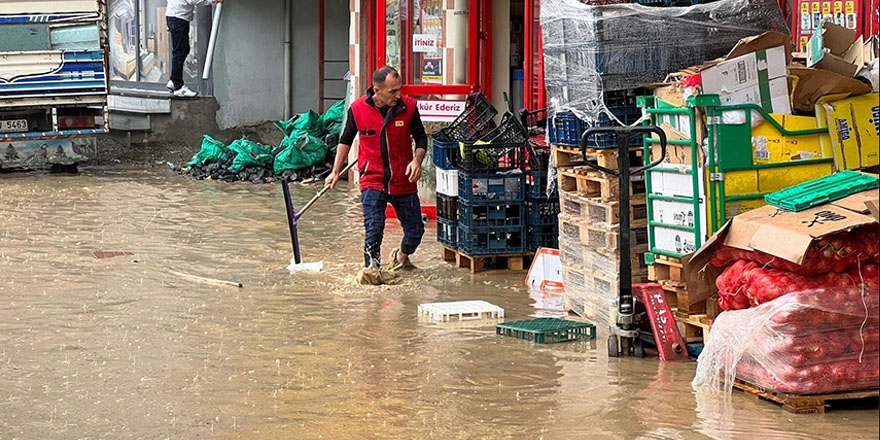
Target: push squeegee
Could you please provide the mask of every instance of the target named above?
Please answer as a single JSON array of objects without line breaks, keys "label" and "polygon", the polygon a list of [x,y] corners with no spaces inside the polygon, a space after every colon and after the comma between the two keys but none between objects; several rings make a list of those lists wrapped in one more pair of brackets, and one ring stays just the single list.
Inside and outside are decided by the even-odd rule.
[{"label": "push squeegee", "polygon": [[[303,271],[312,272],[320,272],[323,268],[323,261],[302,263],[302,255],[299,244],[298,229],[298,221],[314,204],[317,200],[325,194],[331,189],[331,185],[326,185],[298,212],[294,209],[288,178],[282,179],[282,188],[285,202],[293,252],[293,257],[291,263],[288,267],[291,273]],[[356,162],[354,160],[340,172],[340,176],[346,175]]]}]

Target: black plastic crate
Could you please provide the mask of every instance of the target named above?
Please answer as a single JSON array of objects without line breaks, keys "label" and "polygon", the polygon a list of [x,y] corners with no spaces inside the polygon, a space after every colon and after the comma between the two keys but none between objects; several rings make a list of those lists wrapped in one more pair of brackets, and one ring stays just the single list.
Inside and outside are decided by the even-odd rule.
[{"label": "black plastic crate", "polygon": [[526,185],[526,196],[530,198],[547,200],[548,199],[558,198],[558,188],[554,181],[553,183],[552,192],[548,195],[547,191],[549,175],[549,171],[539,171],[531,170],[526,173],[525,183]]},{"label": "black plastic crate", "polygon": [[442,218],[449,221],[456,222],[458,221],[459,206],[458,197],[455,197],[446,195],[438,194],[436,202],[438,218]]},{"label": "black plastic crate", "polygon": [[530,137],[545,134],[547,125],[547,117],[548,113],[547,108],[530,111],[524,109],[521,111],[520,118],[521,123],[527,131]]},{"label": "black plastic crate", "polygon": [[457,238],[458,234],[458,225],[456,222],[440,218],[437,218],[437,238],[439,243],[451,248],[458,248],[458,242]]},{"label": "black plastic crate", "polygon": [[440,130],[435,137],[440,140],[445,142],[456,141],[471,141],[480,138],[495,127],[494,118],[497,114],[497,111],[485,95],[478,93],[467,96],[465,110],[448,126]]},{"label": "black plastic crate", "polygon": [[554,249],[558,249],[558,225],[547,225],[543,226],[527,226],[527,250],[532,251],[537,251],[537,249],[542,247]]},{"label": "black plastic crate", "polygon": [[633,89],[628,89],[608,91],[604,92],[603,95],[605,106],[610,109],[621,108],[633,108],[637,107],[637,96],[651,95],[651,92],[643,88],[637,88]]},{"label": "black plastic crate", "polygon": [[459,170],[470,174],[483,173],[493,173],[514,170],[523,170],[525,166],[525,142],[503,143],[489,143],[461,142]]},{"label": "black plastic crate", "polygon": [[525,128],[515,116],[509,112],[505,112],[500,123],[497,127],[490,131],[480,139],[486,142],[495,143],[520,144],[525,143],[528,139],[528,134]]},{"label": "black plastic crate", "polygon": [[526,221],[526,205],[518,201],[518,203],[501,204],[493,203],[462,203],[459,207],[459,225],[470,228],[495,226],[502,227],[523,226]]},{"label": "black plastic crate", "polygon": [[535,145],[530,141],[527,150],[527,170],[536,171],[547,171],[549,168],[551,149],[546,146]]},{"label": "black plastic crate", "polygon": [[541,226],[558,224],[558,215],[560,211],[559,199],[527,199],[526,206],[528,213],[528,225],[533,226]]},{"label": "black plastic crate", "polygon": [[458,238],[459,248],[469,255],[495,255],[520,254],[525,251],[525,227],[521,226],[515,227],[493,227],[471,228],[459,225],[458,230]]},{"label": "black plastic crate", "polygon": [[432,154],[435,167],[446,170],[456,169],[459,156],[459,143],[454,141],[446,142],[435,139],[433,141],[433,149]]},{"label": "black plastic crate", "polygon": [[460,203],[470,203],[487,202],[504,203],[521,202],[525,200],[525,174],[521,173],[501,174],[467,174],[460,172],[458,177],[459,189],[458,195]]}]

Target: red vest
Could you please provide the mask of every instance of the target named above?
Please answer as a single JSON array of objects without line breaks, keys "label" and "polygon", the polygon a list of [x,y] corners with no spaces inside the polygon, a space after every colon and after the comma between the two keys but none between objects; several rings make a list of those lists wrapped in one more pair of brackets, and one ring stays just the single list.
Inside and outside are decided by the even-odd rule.
[{"label": "red vest", "polygon": [[359,136],[358,165],[361,191],[372,189],[382,191],[390,195],[403,195],[417,193],[417,184],[409,182],[405,174],[407,165],[413,160],[413,141],[410,130],[410,123],[417,106],[416,100],[408,97],[402,96],[394,108],[389,109],[385,119],[376,106],[367,102],[369,95],[356,100],[351,106]]}]

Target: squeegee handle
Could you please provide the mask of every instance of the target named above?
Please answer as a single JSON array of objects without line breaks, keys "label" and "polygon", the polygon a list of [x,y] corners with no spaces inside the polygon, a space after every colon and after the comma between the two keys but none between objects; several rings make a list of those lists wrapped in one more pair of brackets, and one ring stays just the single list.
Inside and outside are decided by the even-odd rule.
[{"label": "squeegee handle", "polygon": [[[331,185],[326,185],[297,213],[297,218],[299,218],[307,212],[312,206],[315,202],[331,189]],[[353,161],[340,172],[340,175],[343,175],[349,172],[349,170],[357,163]]]}]

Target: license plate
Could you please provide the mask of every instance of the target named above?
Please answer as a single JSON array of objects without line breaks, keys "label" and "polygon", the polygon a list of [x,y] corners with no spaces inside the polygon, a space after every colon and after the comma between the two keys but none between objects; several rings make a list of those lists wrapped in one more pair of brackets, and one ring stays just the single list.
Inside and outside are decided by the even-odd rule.
[{"label": "license plate", "polygon": [[28,131],[28,121],[25,119],[19,119],[17,120],[0,120],[0,132],[24,132]]}]

